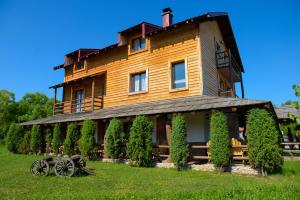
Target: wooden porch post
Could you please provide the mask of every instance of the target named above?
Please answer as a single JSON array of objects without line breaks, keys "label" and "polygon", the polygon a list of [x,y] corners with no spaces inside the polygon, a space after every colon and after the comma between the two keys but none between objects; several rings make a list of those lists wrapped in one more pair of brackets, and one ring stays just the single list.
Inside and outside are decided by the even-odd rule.
[{"label": "wooden porch post", "polygon": [[71,86],[70,100],[70,114],[72,111],[73,97],[73,86]]},{"label": "wooden porch post", "polygon": [[57,98],[57,88],[54,88],[54,98],[53,111],[53,115],[55,115],[55,109]]},{"label": "wooden porch post", "polygon": [[166,135],[167,144],[169,147],[169,155],[166,160],[162,161],[165,163],[170,163],[171,161],[170,151],[171,141],[171,121],[170,119],[166,119],[165,123],[165,127]]},{"label": "wooden porch post", "polygon": [[94,98],[95,90],[94,92],[95,88],[95,80],[93,77],[92,82],[92,111],[94,111]]}]

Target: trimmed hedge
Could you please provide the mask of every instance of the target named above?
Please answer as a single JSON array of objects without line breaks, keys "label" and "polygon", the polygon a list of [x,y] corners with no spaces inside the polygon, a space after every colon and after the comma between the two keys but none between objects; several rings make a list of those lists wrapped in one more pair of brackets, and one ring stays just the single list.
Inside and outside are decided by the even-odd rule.
[{"label": "trimmed hedge", "polygon": [[60,124],[56,123],[58,124],[55,124],[53,131],[53,135],[52,144],[53,142],[52,147],[52,149],[55,154],[58,154],[59,153],[59,149],[61,145],[60,138],[61,131],[60,130]]},{"label": "trimmed hedge", "polygon": [[108,157],[111,158],[115,159],[123,157],[122,147],[125,136],[123,128],[123,124],[121,121],[121,120],[115,118],[111,120],[105,134],[106,138],[105,139],[105,152]]},{"label": "trimmed hedge", "polygon": [[22,139],[20,146],[19,144],[18,152],[25,154],[28,154],[29,153],[31,149],[30,149],[31,133],[30,131],[27,131]]},{"label": "trimmed hedge", "polygon": [[21,144],[22,138],[24,134],[24,131],[22,127],[17,124],[13,123],[9,126],[9,127],[6,138],[6,144],[7,148],[10,152],[17,153],[18,151],[19,145]]},{"label": "trimmed hedge", "polygon": [[131,128],[130,131],[129,141],[127,145],[127,150],[126,148],[128,158],[130,159],[133,165],[147,167],[151,165],[152,153],[152,135],[153,125],[149,118],[148,118],[144,116],[137,116],[134,120]]},{"label": "trimmed hedge", "polygon": [[221,112],[217,111],[213,112],[211,116],[210,123],[210,144],[211,160],[212,162],[217,168],[222,169],[225,167],[229,166],[230,162],[230,150],[229,146],[230,144],[229,137],[229,133],[227,123],[227,118],[225,114]]},{"label": "trimmed hedge", "polygon": [[170,151],[171,159],[174,163],[178,170],[187,164],[187,160],[189,155],[189,151],[187,141],[186,143],[187,133],[186,126],[186,122],[183,116],[179,114],[172,118],[172,122],[171,139],[170,143],[171,143],[170,147]]},{"label": "trimmed hedge", "polygon": [[31,131],[31,135],[30,148],[32,152],[37,153],[40,151],[41,143],[42,139],[41,138],[41,129],[39,125],[33,125]]},{"label": "trimmed hedge", "polygon": [[77,146],[79,138],[79,133],[77,127],[78,126],[74,123],[70,123],[67,128],[67,133],[66,138],[64,142],[64,154],[68,155],[72,155],[76,153],[76,151],[75,147]]},{"label": "trimmed hedge", "polygon": [[252,166],[256,168],[260,168],[263,175],[266,175],[267,173],[271,173],[275,170],[281,167],[283,163],[283,159],[280,153],[280,150],[278,138],[279,132],[276,126],[275,121],[272,116],[268,111],[264,109],[260,109],[256,108],[249,111],[247,118],[247,133],[248,145],[249,153],[248,151],[249,161]]},{"label": "trimmed hedge", "polygon": [[88,119],[84,121],[83,124],[81,131],[81,137],[79,141],[79,149],[81,153],[82,156],[88,156],[93,150],[95,146],[95,144],[94,137],[96,129],[96,125],[94,121]]}]

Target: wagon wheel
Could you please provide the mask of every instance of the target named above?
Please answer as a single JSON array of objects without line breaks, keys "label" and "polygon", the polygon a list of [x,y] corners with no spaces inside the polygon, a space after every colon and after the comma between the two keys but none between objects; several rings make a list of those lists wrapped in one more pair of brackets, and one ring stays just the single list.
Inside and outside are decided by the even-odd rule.
[{"label": "wagon wheel", "polygon": [[81,157],[78,162],[78,164],[80,168],[84,168],[86,165],[86,161]]},{"label": "wagon wheel", "polygon": [[49,172],[50,168],[49,170],[49,165],[47,161],[43,160],[38,160],[33,162],[30,168],[30,173],[31,171],[32,176],[47,176]]},{"label": "wagon wheel", "polygon": [[68,176],[70,177],[74,175],[75,171],[75,165],[73,161],[74,160],[72,160],[68,158],[64,158],[60,160],[55,164],[55,174],[58,176]]}]

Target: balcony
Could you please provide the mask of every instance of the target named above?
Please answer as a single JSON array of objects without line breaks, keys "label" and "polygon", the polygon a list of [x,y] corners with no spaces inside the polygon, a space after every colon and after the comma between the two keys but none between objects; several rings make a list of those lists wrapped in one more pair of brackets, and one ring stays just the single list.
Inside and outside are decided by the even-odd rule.
[{"label": "balcony", "polygon": [[231,54],[230,50],[217,50],[216,53],[216,65],[219,73],[223,75],[226,79],[230,81],[231,83],[240,82],[242,81],[241,72],[241,68],[235,59]]},{"label": "balcony", "polygon": [[101,109],[103,106],[103,96],[98,96],[96,97],[87,97],[75,99],[71,101],[66,101],[55,103],[54,106],[53,110],[54,114],[70,113],[79,112],[92,111]]}]

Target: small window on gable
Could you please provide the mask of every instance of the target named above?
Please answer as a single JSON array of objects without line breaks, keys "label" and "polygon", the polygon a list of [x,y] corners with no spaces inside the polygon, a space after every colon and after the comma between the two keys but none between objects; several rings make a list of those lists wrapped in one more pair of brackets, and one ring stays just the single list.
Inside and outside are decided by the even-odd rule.
[{"label": "small window on gable", "polygon": [[186,80],[186,71],[185,62],[183,61],[178,62],[172,63],[171,67],[172,79],[171,81],[172,89],[175,89],[186,88],[187,81]]},{"label": "small window on gable", "polygon": [[146,71],[144,71],[144,72],[132,74],[130,76],[130,92],[142,92],[147,90],[147,80]]},{"label": "small window on gable", "polygon": [[77,71],[85,68],[85,62],[86,62],[84,59],[83,61],[77,62],[75,65],[75,70]]},{"label": "small window on gable", "polygon": [[133,51],[138,51],[146,48],[146,42],[145,38],[139,37],[140,38],[133,39],[131,45],[132,52]]}]

